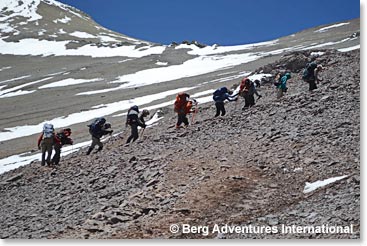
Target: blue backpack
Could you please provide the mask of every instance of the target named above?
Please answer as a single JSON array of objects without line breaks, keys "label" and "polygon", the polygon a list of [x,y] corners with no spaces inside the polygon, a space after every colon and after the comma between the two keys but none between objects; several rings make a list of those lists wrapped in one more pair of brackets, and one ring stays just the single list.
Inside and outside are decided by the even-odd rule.
[{"label": "blue backpack", "polygon": [[88,124],[90,134],[94,135],[99,134],[99,133],[101,130],[101,128],[106,121],[106,119],[102,117],[95,119],[89,126]]},{"label": "blue backpack", "polygon": [[225,97],[224,99],[225,94],[229,91],[228,90],[226,87],[222,87],[218,89],[213,93],[213,100],[216,101],[221,101],[223,100],[224,102]]}]

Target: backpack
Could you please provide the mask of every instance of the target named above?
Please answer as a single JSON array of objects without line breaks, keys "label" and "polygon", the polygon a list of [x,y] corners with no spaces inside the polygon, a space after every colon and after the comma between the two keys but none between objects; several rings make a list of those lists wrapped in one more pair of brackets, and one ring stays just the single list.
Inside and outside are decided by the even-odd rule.
[{"label": "backpack", "polygon": [[93,135],[97,133],[101,130],[101,126],[106,122],[106,119],[102,117],[98,118],[96,118],[89,126],[88,124],[89,130],[89,132]]},{"label": "backpack", "polygon": [[190,96],[187,94],[182,92],[180,93],[176,96],[176,99],[174,103],[174,112],[178,113],[183,111],[184,110],[185,112],[185,108],[187,103],[187,98]]},{"label": "backpack", "polygon": [[242,94],[246,84],[246,81],[250,79],[247,78],[243,78],[245,79],[242,79],[240,86],[240,90],[239,88],[240,94]]},{"label": "backpack", "polygon": [[218,89],[213,93],[213,100],[216,101],[224,100],[224,96],[228,91],[229,90],[225,87],[222,87]]},{"label": "backpack", "polygon": [[314,79],[314,70],[317,66],[318,65],[314,62],[310,62],[312,63],[307,63],[306,66],[303,71],[302,78],[305,82],[306,82],[310,81]]},{"label": "backpack", "polygon": [[274,80],[275,80],[274,84],[273,82],[274,86],[278,86],[282,84],[282,80],[281,82],[282,77],[286,74],[280,73],[278,73],[275,78]]},{"label": "backpack", "polygon": [[45,123],[43,127],[43,136],[44,140],[46,138],[53,138],[54,134],[54,127],[53,125],[49,123]]},{"label": "backpack", "polygon": [[191,101],[187,101],[186,105],[185,106],[185,113],[187,114],[191,113],[192,105],[193,107],[193,102]]}]

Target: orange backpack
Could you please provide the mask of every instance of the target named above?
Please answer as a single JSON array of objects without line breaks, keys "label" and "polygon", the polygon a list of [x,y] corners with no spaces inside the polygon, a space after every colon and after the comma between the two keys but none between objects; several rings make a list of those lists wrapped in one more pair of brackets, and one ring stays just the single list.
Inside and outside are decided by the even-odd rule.
[{"label": "orange backpack", "polygon": [[179,113],[185,113],[186,111],[187,98],[189,97],[189,95],[183,92],[181,92],[176,96],[176,100],[174,104],[174,112]]},{"label": "orange backpack", "polygon": [[193,105],[193,102],[192,101],[188,101],[185,106],[185,114],[187,114],[191,113],[191,109]]}]

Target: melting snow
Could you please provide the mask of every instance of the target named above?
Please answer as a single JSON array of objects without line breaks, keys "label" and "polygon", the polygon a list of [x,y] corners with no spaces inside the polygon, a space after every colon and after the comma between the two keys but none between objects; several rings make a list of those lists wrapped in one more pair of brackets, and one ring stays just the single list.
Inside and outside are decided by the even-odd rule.
[{"label": "melting snow", "polygon": [[68,35],[74,36],[80,38],[96,38],[96,36],[90,34],[85,32],[75,31],[71,33]]},{"label": "melting snow", "polygon": [[358,49],[360,49],[360,45],[361,44],[350,47],[338,49],[338,51],[342,52],[346,52]]},{"label": "melting snow", "polygon": [[71,114],[67,116],[63,116],[49,120],[46,120],[36,125],[29,125],[19,126],[3,129],[6,131],[0,133],[0,141],[5,141],[35,134],[40,132],[42,128],[44,123],[48,122],[53,124],[57,128],[64,127],[79,123],[90,121],[98,116],[100,117],[113,114],[113,113],[129,109],[133,105],[143,105],[148,104],[156,100],[162,99],[168,96],[177,94],[179,92],[183,91],[187,91],[192,89],[195,87],[187,87],[163,92],[155,94],[127,100],[120,101],[103,105],[98,105],[98,108],[93,108],[93,109]]},{"label": "melting snow", "polygon": [[67,79],[66,79],[56,82],[41,86],[38,88],[41,89],[47,88],[60,87],[67,86],[80,84],[94,82],[104,80],[99,78],[91,79],[77,79],[69,78]]},{"label": "melting snow", "polygon": [[345,178],[349,176],[348,175],[344,175],[344,176],[335,177],[327,179],[322,181],[318,181],[311,183],[306,182],[303,192],[304,193],[308,193],[313,191],[319,188],[327,185],[337,181]]},{"label": "melting snow", "polygon": [[100,47],[94,46],[90,44],[80,47],[76,49],[66,49],[66,45],[70,42],[68,41],[54,41],[42,40],[27,38],[29,39],[23,39],[18,42],[6,42],[0,39],[0,54],[22,55],[43,56],[80,56],[103,57],[112,57],[121,56],[138,58],[155,54],[161,54],[165,50],[166,46],[146,46],[136,50],[136,45],[118,47],[114,48],[106,47]]},{"label": "melting snow", "polygon": [[316,32],[321,32],[319,33],[327,31],[330,29],[346,25],[350,24],[349,22],[347,23],[341,23],[325,27],[324,27],[320,29],[315,31]]}]

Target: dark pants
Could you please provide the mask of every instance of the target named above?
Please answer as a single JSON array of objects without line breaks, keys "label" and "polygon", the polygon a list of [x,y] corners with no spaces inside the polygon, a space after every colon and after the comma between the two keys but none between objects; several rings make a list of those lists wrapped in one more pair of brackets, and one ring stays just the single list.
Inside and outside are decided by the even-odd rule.
[{"label": "dark pants", "polygon": [[128,137],[126,144],[127,142],[127,144],[131,142],[132,139],[133,141],[133,142],[137,140],[139,136],[138,135],[138,125],[136,124],[132,124],[131,127],[131,134],[129,138]]},{"label": "dark pants", "polygon": [[217,102],[215,103],[216,109],[216,113],[215,117],[218,117],[221,113],[221,116],[223,116],[227,113],[226,112],[224,105],[224,102]]},{"label": "dark pants", "polygon": [[92,137],[92,143],[87,152],[87,155],[91,154],[90,153],[95,147],[97,145],[99,146],[98,151],[101,151],[103,149],[103,145],[101,141],[100,142],[100,138],[93,136]]},{"label": "dark pants", "polygon": [[55,153],[52,159],[52,163],[56,165],[58,165],[60,160],[61,150],[62,145],[60,144],[55,144],[54,147]]},{"label": "dark pants", "polygon": [[248,108],[253,106],[254,104],[255,106],[255,101],[253,93],[252,95],[250,94],[245,94],[244,97],[245,101],[245,105],[244,108]]},{"label": "dark pants", "polygon": [[187,118],[186,114],[178,114],[178,119],[176,125],[176,127],[180,127],[180,126],[183,122],[185,126],[188,126],[189,124],[188,118]]},{"label": "dark pants", "polygon": [[[51,159],[53,143],[53,138],[46,138],[42,140],[41,145],[42,157],[41,161],[41,165],[43,166],[45,165],[45,161],[49,166],[51,163]],[[46,156],[46,152],[47,154],[47,159]]]},{"label": "dark pants", "polygon": [[309,91],[311,91],[317,89],[316,81],[314,80],[312,80],[308,82],[309,84]]}]

